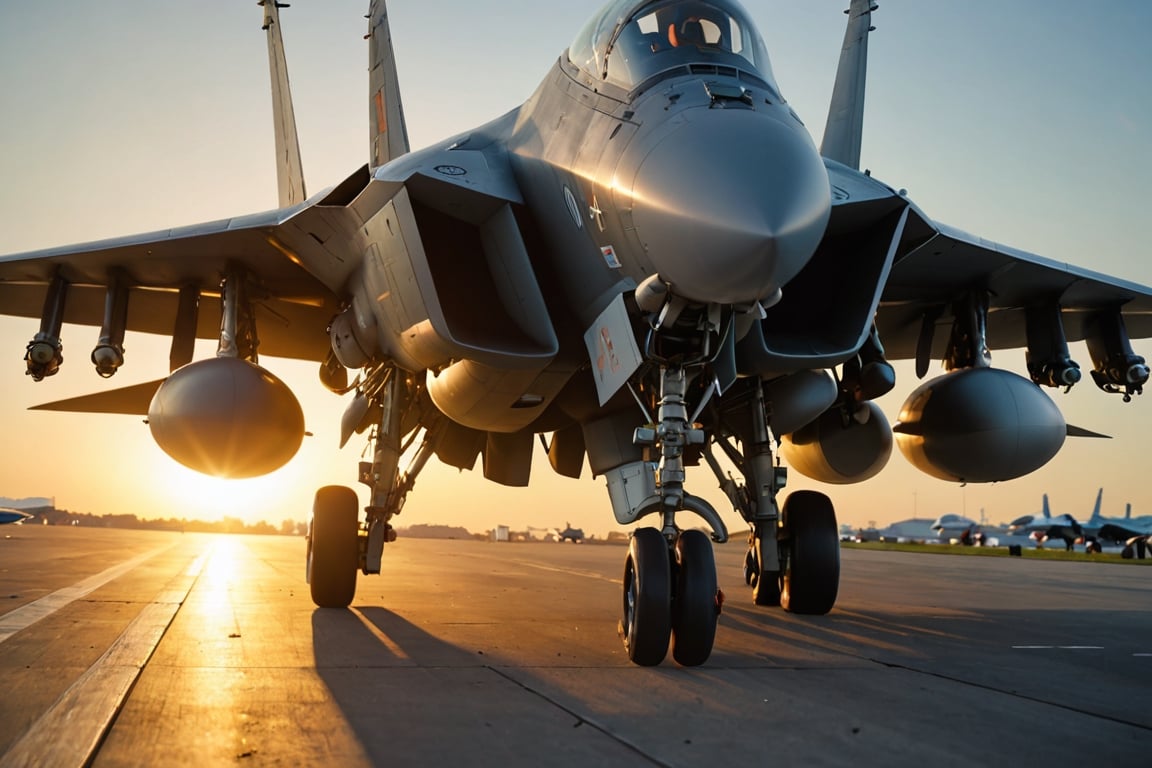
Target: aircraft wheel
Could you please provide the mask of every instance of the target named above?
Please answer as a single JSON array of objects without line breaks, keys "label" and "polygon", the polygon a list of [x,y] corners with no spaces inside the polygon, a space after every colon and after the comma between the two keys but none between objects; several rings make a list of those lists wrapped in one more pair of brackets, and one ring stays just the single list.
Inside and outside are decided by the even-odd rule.
[{"label": "aircraft wheel", "polygon": [[[775,571],[762,571],[758,552],[765,546],[780,546],[774,537],[770,542],[765,543],[761,537],[757,536],[746,558],[746,580],[753,588],[753,601],[755,605],[773,607],[779,606],[781,602],[781,582],[780,573]],[[753,569],[750,576],[747,570],[751,567]]]},{"label": "aircraft wheel", "polygon": [[755,586],[758,580],[759,568],[754,549],[750,547],[746,555],[744,566],[744,573],[745,583],[749,586]]},{"label": "aircraft wheel", "polygon": [[674,551],[676,566],[676,590],[672,605],[672,632],[673,658],[682,666],[698,666],[708,660],[713,647],[720,608],[714,555],[711,543],[707,535],[697,530],[689,530],[682,533],[677,540]]},{"label": "aircraft wheel", "polygon": [[823,494],[812,491],[797,491],[788,496],[783,509],[783,522],[788,535],[788,558],[782,581],[780,604],[791,613],[822,615],[831,611],[837,597],[840,567],[838,530],[833,506],[829,498]]},{"label": "aircraft wheel", "polygon": [[359,554],[358,531],[359,500],[353,489],[342,486],[326,486],[317,491],[309,530],[307,554],[307,577],[313,601],[318,607],[344,608],[351,604],[355,592]]},{"label": "aircraft wheel", "polygon": [[625,646],[630,660],[637,665],[652,666],[660,664],[666,655],[671,631],[671,571],[668,545],[660,531],[654,528],[638,528],[631,540],[625,566],[623,597],[623,617],[622,626]]},{"label": "aircraft wheel", "polygon": [[765,572],[759,573],[753,586],[753,601],[755,605],[773,607],[781,606],[781,578],[778,572]]}]

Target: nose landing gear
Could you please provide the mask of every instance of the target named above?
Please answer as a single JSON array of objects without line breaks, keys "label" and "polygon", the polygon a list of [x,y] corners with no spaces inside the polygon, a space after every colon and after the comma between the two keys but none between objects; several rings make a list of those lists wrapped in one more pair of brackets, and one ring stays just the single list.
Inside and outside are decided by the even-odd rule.
[{"label": "nose landing gear", "polygon": [[[673,658],[683,666],[703,664],[711,654],[724,595],[718,589],[712,545],[702,530],[680,531],[671,520],[676,509],[695,511],[708,521],[718,517],[705,502],[683,492],[682,449],[675,436],[686,436],[685,444],[702,444],[702,455],[735,508],[749,525],[749,547],[744,564],[744,575],[756,605],[777,606],[796,614],[827,614],[837,599],[840,567],[838,528],[832,503],[825,494],[804,490],[792,492],[781,506],[777,499],[786,482],[785,470],[775,464],[767,426],[768,412],[759,382],[748,382],[746,393],[734,392],[728,399],[732,405],[714,423],[725,425],[705,437],[696,425],[686,430],[687,418],[673,416],[682,410],[684,388],[678,375],[664,371],[659,423],[637,431],[636,442],[660,449],[661,465],[643,464],[654,476],[648,480],[656,490],[624,512],[614,503],[619,521],[627,523],[652,512],[664,512],[665,528],[642,528],[634,532],[624,569],[623,617],[620,628],[630,660],[642,666],[661,664],[671,643]],[[718,445],[743,476],[743,484],[725,475],[711,450]],[[727,538],[726,529],[720,529],[711,537],[718,542]],[[637,479],[630,475],[625,485],[637,485]],[[613,502],[626,496],[617,492]]]},{"label": "nose landing gear", "polygon": [[[633,441],[660,456],[658,466],[646,461],[632,467],[640,486],[651,492],[633,504],[625,492],[612,496],[618,521],[627,523],[656,512],[663,516],[663,529],[647,527],[634,532],[624,570],[623,617],[620,628],[630,660],[645,667],[662,663],[671,639],[674,659],[685,667],[703,664],[711,654],[722,600],[717,585],[714,556],[708,534],[698,530],[681,531],[674,522],[677,511],[691,511],[705,520],[712,529],[711,539],[722,544],[729,536],[725,525],[710,503],[684,492],[684,450],[689,446],[704,444],[705,435],[689,416],[685,400],[689,382],[683,365],[667,363],[660,368],[660,392],[656,421],[636,430]],[[709,386],[704,403],[714,390]]]}]

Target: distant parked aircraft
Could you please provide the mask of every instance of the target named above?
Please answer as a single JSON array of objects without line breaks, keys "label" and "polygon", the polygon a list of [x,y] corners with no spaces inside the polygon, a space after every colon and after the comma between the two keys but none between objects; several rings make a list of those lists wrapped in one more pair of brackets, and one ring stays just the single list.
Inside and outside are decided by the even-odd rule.
[{"label": "distant parked aircraft", "polygon": [[941,539],[946,541],[955,539],[970,543],[980,531],[980,524],[974,520],[958,514],[950,513],[941,516],[931,525],[931,529]]},{"label": "distant parked aircraft", "polygon": [[1126,543],[1134,539],[1152,536],[1152,517],[1147,516],[1131,518],[1131,505],[1127,506],[1125,518],[1107,517],[1100,515],[1103,489],[1099,488],[1091,515],[1083,525],[1069,514],[1051,515],[1047,494],[1043,496],[1042,510],[1040,516],[1028,515],[1016,519],[1009,526],[1009,532],[1026,534],[1041,544],[1050,539],[1062,539],[1069,550],[1077,541],[1091,545],[1098,540]]},{"label": "distant parked aircraft", "polygon": [[1108,517],[1100,515],[1103,488],[1098,491],[1097,499],[1092,516],[1084,527],[1087,535],[1091,535],[1101,539],[1123,543],[1135,538],[1152,536],[1152,516],[1147,515],[1134,518],[1131,515],[1131,504],[1126,504],[1125,517]]},{"label": "distant parked aircraft", "polygon": [[582,529],[571,527],[570,523],[566,523],[564,529],[557,531],[557,538],[559,542],[571,541],[574,543],[582,543],[584,537],[584,533]]},{"label": "distant parked aircraft", "polygon": [[[1044,494],[1042,498],[1042,509],[1040,515],[1025,515],[1014,520],[1007,526],[1010,533],[1027,535],[1041,545],[1051,539],[1060,539],[1064,541],[1066,548],[1070,550],[1076,542],[1085,540],[1086,536],[1084,527],[1072,517],[1066,514],[1051,516],[1048,495]],[[1098,493],[1093,517],[1098,515],[1102,495]]]},{"label": "distant parked aircraft", "polygon": [[32,515],[19,510],[8,508],[0,508],[0,524],[19,524],[32,517]]}]

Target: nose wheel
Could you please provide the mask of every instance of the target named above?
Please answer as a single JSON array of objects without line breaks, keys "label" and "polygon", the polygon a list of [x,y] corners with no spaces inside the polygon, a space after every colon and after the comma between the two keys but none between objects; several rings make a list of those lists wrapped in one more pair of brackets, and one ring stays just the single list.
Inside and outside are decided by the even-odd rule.
[{"label": "nose wheel", "polygon": [[711,654],[722,603],[722,594],[718,589],[713,550],[709,537],[700,530],[688,530],[680,534],[674,548],[675,591],[672,602],[673,659],[682,666],[697,666],[704,663]]},{"label": "nose wheel", "polygon": [[641,666],[656,666],[664,660],[671,640],[674,659],[683,666],[696,666],[704,663],[711,655],[721,603],[711,542],[706,534],[693,530],[680,533],[672,546],[658,529],[647,527],[638,529],[631,540],[624,570],[622,635],[630,661]]}]

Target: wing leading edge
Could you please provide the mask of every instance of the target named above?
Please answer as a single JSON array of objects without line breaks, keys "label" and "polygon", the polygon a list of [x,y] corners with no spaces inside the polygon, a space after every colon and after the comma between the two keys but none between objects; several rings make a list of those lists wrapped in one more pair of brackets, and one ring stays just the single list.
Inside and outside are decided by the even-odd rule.
[{"label": "wing leading edge", "polygon": [[[896,359],[914,358],[925,314],[937,316],[937,322],[951,322],[947,310],[953,302],[974,289],[987,291],[989,298],[987,341],[991,349],[1023,348],[1028,344],[1026,316],[1030,308],[1049,306],[1059,307],[1067,341],[1086,339],[1085,319],[1094,312],[1120,308],[1130,337],[1152,337],[1152,288],[983,239],[952,227],[936,223],[919,214],[934,234],[923,244],[909,252],[894,265],[886,285],[877,321],[888,355]],[[933,355],[942,355],[947,333],[935,334]]]},{"label": "wing leading edge", "polygon": [[884,286],[876,321],[887,356],[891,359],[915,359],[925,316],[944,330],[933,334],[932,353],[937,358],[945,352],[953,304],[975,290],[986,291],[989,296],[987,342],[992,350],[1027,347],[1026,315],[1029,309],[1047,306],[1059,307],[1066,337],[1070,342],[1086,339],[1085,319],[1093,313],[1120,308],[1130,337],[1152,338],[1152,288],[998,243],[935,221],[892,188],[868,174],[826,158],[825,162],[833,192],[833,222],[865,220],[887,213],[895,207],[909,206],[910,214],[901,249]]},{"label": "wing leading edge", "polygon": [[[45,249],[0,257],[0,301],[7,315],[40,318],[50,283],[60,277],[69,287],[63,322],[100,327],[104,317],[107,288],[113,274],[121,274],[129,287],[126,330],[165,335],[173,334],[181,289],[196,288],[200,297],[196,337],[207,339],[220,337],[219,291],[222,278],[231,265],[241,264],[254,283],[261,352],[275,356],[322,361],[329,347],[324,329],[338,305],[332,289],[303,268],[298,246],[310,247],[305,240],[315,238],[324,214],[318,212],[298,218],[299,207],[67,247]],[[312,251],[324,247],[313,240]]]}]

